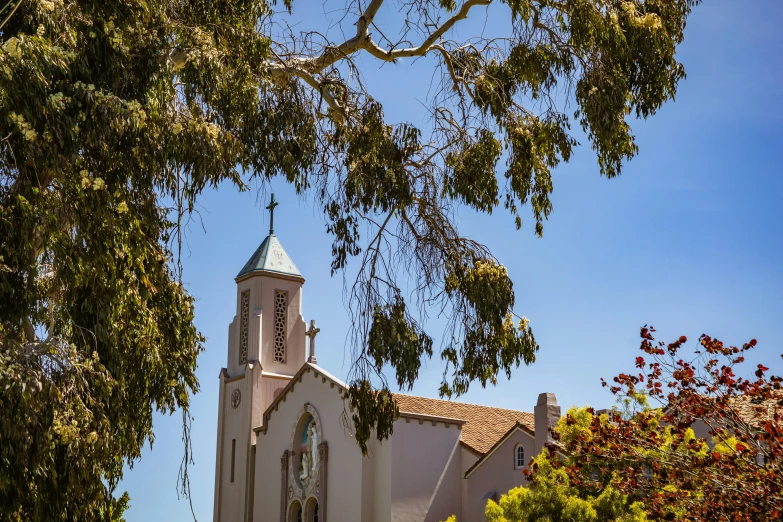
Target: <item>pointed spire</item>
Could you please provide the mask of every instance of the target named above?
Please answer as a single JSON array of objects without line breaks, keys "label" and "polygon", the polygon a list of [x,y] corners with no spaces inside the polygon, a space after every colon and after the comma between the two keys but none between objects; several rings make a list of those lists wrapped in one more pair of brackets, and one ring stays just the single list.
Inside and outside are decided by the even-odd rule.
[{"label": "pointed spire", "polygon": [[282,246],[279,240],[274,234],[274,211],[279,202],[275,200],[274,194],[271,194],[271,199],[269,205],[265,207],[270,213],[270,227],[269,234],[247,262],[237,276],[237,278],[241,278],[253,272],[266,272],[291,276],[304,280],[301,274],[287,253]]},{"label": "pointed spire", "polygon": [[280,203],[275,200],[274,192],[271,195],[271,200],[269,204],[266,208],[270,213],[270,226],[269,235],[274,235],[274,211],[275,207]]}]

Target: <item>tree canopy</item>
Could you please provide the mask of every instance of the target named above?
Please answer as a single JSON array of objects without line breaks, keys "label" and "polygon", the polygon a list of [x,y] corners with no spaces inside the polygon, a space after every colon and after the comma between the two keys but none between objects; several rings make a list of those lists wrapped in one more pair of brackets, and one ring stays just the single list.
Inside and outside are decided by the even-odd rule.
[{"label": "tree canopy", "polygon": [[640,407],[598,414],[589,408],[575,408],[569,411],[557,433],[564,452],[568,455],[568,469],[572,482],[589,492],[609,487],[642,501],[651,520],[720,521],[778,521],[783,514],[783,481],[780,464],[783,453],[783,393],[781,376],[767,375],[768,367],[758,364],[749,378],[742,375],[746,354],[758,344],[752,340],[740,347],[727,345],[706,335],[700,336],[698,349],[688,354],[685,336],[667,344],[654,340],[654,328],[645,327],[641,330],[643,355],[636,359],[636,372],[618,375],[612,384],[605,383],[624,403]]},{"label": "tree canopy", "polygon": [[554,447],[544,448],[541,454],[531,460],[529,477],[532,482],[527,486],[517,487],[502,495],[498,503],[489,500],[485,511],[488,522],[534,522],[547,521],[580,522],[647,522],[643,503],[630,501],[628,496],[620,493],[609,485],[594,497],[571,485],[569,476]]},{"label": "tree canopy", "polygon": [[[529,483],[512,489],[500,497],[499,501],[488,500],[485,512],[487,522],[644,522],[648,520],[642,503],[630,500],[628,496],[620,493],[609,485],[595,495],[588,494],[585,490],[572,485],[564,462],[568,457],[559,454],[555,446],[550,445],[530,461],[529,469],[524,470]],[[457,516],[451,516],[444,522],[457,522]],[[564,427],[562,421],[559,426]]]},{"label": "tree canopy", "polygon": [[[508,33],[499,38],[473,34],[457,41],[450,30],[493,1],[405,0],[400,35],[384,34],[375,20],[392,9],[381,0],[345,2],[341,27],[330,33],[292,30],[279,7],[260,0],[127,0],[109,3],[83,0],[12,0],[5,5],[0,51],[0,398],[0,512],[23,519],[82,520],[112,512],[112,491],[124,467],[139,458],[142,445],[153,441],[152,412],[184,411],[183,436],[187,442],[189,394],[199,390],[194,368],[204,340],[193,324],[193,299],[181,283],[179,256],[183,227],[204,189],[225,183],[239,190],[280,176],[321,209],[333,240],[332,270],[357,262],[360,274],[350,292],[350,308],[356,319],[350,398],[359,442],[364,449],[371,432],[388,437],[396,410],[380,370],[390,364],[400,387],[410,389],[433,344],[422,319],[428,311],[449,317],[441,356],[449,364],[440,392],[449,396],[464,393],[472,382],[492,383],[516,366],[533,362],[538,348],[527,320],[516,315],[514,287],[504,267],[482,244],[459,235],[452,211],[461,204],[488,214],[503,206],[521,228],[523,206],[530,206],[538,235],[551,211],[552,170],[570,157],[577,144],[570,126],[580,125],[597,156],[599,173],[612,178],[637,151],[628,119],[652,115],[674,95],[685,71],[674,56],[695,0],[507,0]],[[433,126],[426,129],[389,119],[362,79],[370,73],[354,60],[361,52],[379,64],[428,57],[441,84],[427,100]],[[415,282],[411,294],[402,291],[409,277]],[[285,1],[289,13],[300,5]],[[329,35],[350,34],[345,41]]]}]

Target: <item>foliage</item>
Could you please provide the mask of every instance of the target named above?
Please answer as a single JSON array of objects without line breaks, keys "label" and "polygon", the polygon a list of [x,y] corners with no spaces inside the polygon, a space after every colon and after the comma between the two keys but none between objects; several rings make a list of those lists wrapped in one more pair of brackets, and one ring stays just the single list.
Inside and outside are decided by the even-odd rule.
[{"label": "foliage", "polygon": [[544,449],[541,454],[531,460],[530,469],[526,474],[531,481],[530,485],[517,487],[502,495],[498,503],[489,500],[485,512],[488,522],[529,522],[552,521],[575,522],[643,522],[647,520],[642,503],[631,502],[627,496],[622,494],[610,485],[603,488],[597,496],[586,495],[583,491],[571,485],[568,474],[555,448],[551,446]]},{"label": "foliage", "polygon": [[688,357],[683,347],[687,340],[684,336],[669,344],[654,341],[654,328],[643,327],[641,331],[643,356],[636,358],[638,372],[619,374],[610,389],[619,398],[635,402],[641,397],[660,402],[660,408],[641,407],[628,416],[616,411],[600,415],[587,408],[570,410],[559,433],[560,442],[569,456],[569,471],[572,481],[589,491],[610,485],[621,492],[643,500],[650,518],[655,520],[732,521],[778,521],[783,515],[783,477],[780,466],[783,449],[783,392],[780,377],[766,374],[768,368],[758,364],[751,378],[740,377],[746,355],[757,343],[754,339],[740,347],[728,346],[706,335],[699,337],[699,347]]},{"label": "foliage", "polygon": [[[31,0],[22,3],[4,27],[0,66],[0,391],[0,519],[47,520],[108,520],[121,510],[111,496],[125,466],[139,458],[143,444],[153,442],[152,413],[184,409],[187,445],[189,395],[199,388],[194,374],[203,339],[193,324],[193,300],[182,286],[173,258],[177,229],[170,219],[169,204],[188,209],[205,185],[238,178],[237,165],[250,167],[252,160],[240,143],[241,133],[258,132],[270,146],[262,161],[272,164],[292,147],[265,140],[284,124],[263,125],[278,114],[275,107],[259,111],[258,80],[247,68],[252,61],[265,59],[268,45],[251,23],[266,12],[264,6],[251,1],[226,3],[145,1],[105,2]],[[175,77],[171,55],[174,40],[189,50],[187,66]],[[217,57],[214,45],[218,35],[223,50],[242,49],[228,60]],[[241,121],[244,129],[235,137],[229,131]],[[221,21],[213,30],[203,31],[211,21]]]},{"label": "foliage", "polygon": [[[430,309],[449,318],[443,355],[450,365],[440,391],[446,395],[464,393],[475,379],[485,386],[520,363],[531,364],[537,347],[527,320],[514,316],[515,298],[509,274],[482,244],[461,236],[454,223],[454,208],[462,204],[489,214],[502,204],[521,227],[520,206],[530,202],[539,236],[551,209],[552,169],[569,158],[576,143],[569,131],[572,119],[585,129],[604,175],[613,177],[636,151],[627,117],[649,117],[673,95],[685,72],[674,56],[695,0],[508,0],[505,6],[511,25],[503,39],[470,34],[464,42],[451,39],[451,28],[492,1],[404,1],[403,34],[392,43],[374,23],[384,1],[346,2],[346,18],[331,32],[294,33],[283,14],[260,0],[125,0],[117,3],[79,0],[30,0],[16,3],[3,29],[0,47],[0,378],[3,391],[0,413],[0,511],[25,519],[93,519],[107,514],[123,467],[139,458],[142,445],[153,441],[152,414],[183,409],[184,464],[188,464],[189,394],[198,390],[194,371],[203,340],[193,324],[193,299],[181,284],[181,236],[204,189],[226,182],[241,190],[279,176],[323,208],[328,230],[334,237],[332,269],[340,270],[357,257],[360,271],[349,300],[355,326],[352,400],[361,444],[374,432],[382,438],[390,434],[395,407],[386,403],[389,386],[370,384],[385,363],[396,369],[400,387],[411,385],[432,342],[420,323]],[[355,57],[361,51],[380,63],[427,57],[443,81],[430,98],[432,129],[387,120],[383,107],[367,89]],[[505,150],[505,188],[492,178]],[[350,30],[350,39],[333,42],[329,37]],[[572,115],[565,113],[572,97],[578,110]],[[403,295],[409,275],[414,291]]]},{"label": "foliage", "polygon": [[111,504],[107,507],[109,509],[101,510],[99,519],[103,520],[107,520],[111,522],[126,522],[123,516],[125,511],[130,507],[129,500],[129,496],[126,491],[119,499],[112,499]]},{"label": "foliage", "polygon": [[[316,203],[324,206],[328,230],[334,236],[332,270],[342,270],[352,257],[359,260],[359,275],[348,293],[353,319],[351,393],[357,419],[374,417],[389,386],[380,370],[389,364],[394,370],[399,388],[410,388],[431,348],[432,335],[421,326],[431,310],[447,319],[441,356],[448,364],[439,393],[451,397],[465,393],[473,381],[485,386],[519,365],[533,363],[538,346],[527,320],[515,314],[516,300],[511,280],[502,264],[481,244],[461,236],[454,223],[454,210],[461,205],[489,214],[503,206],[521,228],[520,206],[530,204],[539,236],[552,209],[553,169],[570,158],[576,144],[570,128],[574,122],[583,128],[598,158],[599,171],[610,178],[620,174],[623,164],[637,152],[628,117],[648,117],[674,96],[685,71],[674,57],[689,14],[698,1],[510,0],[504,2],[510,25],[499,38],[467,33],[465,40],[455,40],[451,30],[468,17],[479,16],[491,0],[405,0],[400,11],[400,36],[390,37],[388,27],[376,26],[376,18],[387,24],[397,21],[382,0],[350,4],[335,33],[298,33],[270,16],[271,53],[266,72],[278,81],[298,79],[316,95],[311,106],[319,151],[303,174],[302,187],[313,187]],[[381,104],[366,87],[363,69],[355,57],[363,53],[381,63],[426,58],[435,68],[436,85],[427,101],[432,126],[422,129],[406,122],[389,122]],[[355,426],[360,440],[373,429],[380,438],[389,436],[391,421]]]}]

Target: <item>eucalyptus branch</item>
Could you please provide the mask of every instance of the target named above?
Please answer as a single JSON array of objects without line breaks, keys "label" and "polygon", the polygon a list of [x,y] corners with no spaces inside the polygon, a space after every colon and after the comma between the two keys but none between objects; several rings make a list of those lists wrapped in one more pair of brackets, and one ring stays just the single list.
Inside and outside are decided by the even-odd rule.
[{"label": "eucalyptus branch", "polygon": [[336,120],[341,123],[345,118],[345,109],[336,99],[330,91],[328,82],[320,82],[311,74],[305,70],[300,68],[290,67],[285,64],[270,64],[268,68],[273,77],[284,77],[289,74],[291,74],[301,79],[321,95],[321,96],[334,111],[336,115]]},{"label": "eucalyptus branch", "polygon": [[363,48],[375,57],[385,61],[393,61],[399,58],[417,57],[424,56],[448,30],[452,28],[458,22],[467,18],[469,12],[473,7],[481,5],[486,6],[491,4],[492,0],[469,0],[463,4],[459,11],[451,17],[442,25],[430,34],[419,46],[402,49],[393,49],[385,50],[381,48],[370,39],[366,39]]}]

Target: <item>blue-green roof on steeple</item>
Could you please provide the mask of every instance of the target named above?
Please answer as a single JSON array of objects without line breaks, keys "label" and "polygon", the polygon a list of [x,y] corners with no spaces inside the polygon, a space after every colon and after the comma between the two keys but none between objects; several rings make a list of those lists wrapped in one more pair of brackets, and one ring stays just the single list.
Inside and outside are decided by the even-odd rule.
[{"label": "blue-green roof on steeple", "polygon": [[270,204],[266,207],[270,212],[270,227],[269,234],[244,266],[236,278],[238,279],[253,272],[271,272],[301,278],[303,277],[274,234],[274,209],[279,203],[275,201],[274,194],[272,194]]},{"label": "blue-green roof on steeple", "polygon": [[303,277],[291,259],[282,246],[279,240],[274,234],[270,234],[264,240],[244,266],[237,276],[238,279],[253,272],[270,272],[302,278]]}]

